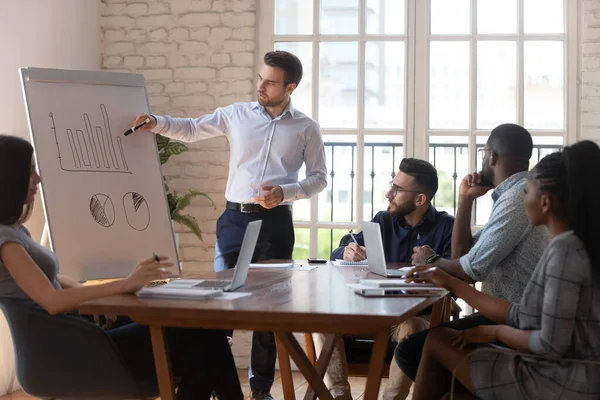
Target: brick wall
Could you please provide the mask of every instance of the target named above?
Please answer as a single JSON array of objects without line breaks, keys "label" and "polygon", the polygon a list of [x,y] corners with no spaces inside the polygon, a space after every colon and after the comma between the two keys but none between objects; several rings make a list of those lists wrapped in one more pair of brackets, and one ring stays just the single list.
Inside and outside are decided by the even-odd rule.
[{"label": "brick wall", "polygon": [[[151,111],[156,114],[186,117],[199,116],[234,102],[252,100],[254,95],[256,0],[103,0],[101,9],[102,45],[102,68],[110,71],[137,72],[145,75]],[[206,200],[198,198],[184,211],[199,219],[204,241],[200,242],[194,235],[179,227],[180,254],[186,273],[197,271],[212,270],[214,251],[216,220],[225,208],[224,194],[228,171],[229,147],[225,136],[189,144],[189,152],[174,157],[162,168],[169,181],[170,188],[179,191],[195,188],[207,192],[218,205],[215,212]]]},{"label": "brick wall", "polygon": [[600,144],[600,0],[581,0],[583,4],[582,38],[581,75],[581,138],[594,140]]}]

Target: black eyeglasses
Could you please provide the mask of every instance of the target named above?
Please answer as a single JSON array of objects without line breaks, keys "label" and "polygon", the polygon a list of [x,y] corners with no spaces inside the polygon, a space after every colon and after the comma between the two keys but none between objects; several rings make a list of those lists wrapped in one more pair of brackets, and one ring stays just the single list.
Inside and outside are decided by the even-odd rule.
[{"label": "black eyeglasses", "polygon": [[493,152],[493,150],[489,148],[481,148],[476,151],[480,153],[482,158],[485,157],[485,153],[488,152]]},{"label": "black eyeglasses", "polygon": [[393,181],[390,181],[389,184],[389,189],[391,192],[393,197],[395,197],[396,196],[398,192],[405,192],[416,193],[420,193],[422,192],[412,190],[408,190],[401,187],[393,183]]}]

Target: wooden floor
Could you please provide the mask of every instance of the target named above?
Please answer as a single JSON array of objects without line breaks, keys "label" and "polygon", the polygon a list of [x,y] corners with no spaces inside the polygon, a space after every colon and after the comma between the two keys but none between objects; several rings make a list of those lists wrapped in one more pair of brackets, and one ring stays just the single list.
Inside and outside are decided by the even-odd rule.
[{"label": "wooden floor", "polygon": [[[351,377],[349,379],[352,391],[352,396],[354,400],[362,400],[366,378]],[[296,399],[302,399],[306,390],[306,382],[302,375],[298,372],[294,372],[294,382],[296,390]],[[3,396],[0,396],[0,400],[33,400],[37,398],[28,395],[21,391],[18,391],[11,394]],[[271,393],[275,399],[283,399],[283,391],[281,386],[281,382],[279,378],[279,371],[276,371],[275,381],[271,391]],[[246,370],[238,369],[238,373],[241,381],[242,389],[247,398],[250,399],[250,390]],[[379,398],[381,399],[381,393],[388,379],[383,379],[381,386]]]}]

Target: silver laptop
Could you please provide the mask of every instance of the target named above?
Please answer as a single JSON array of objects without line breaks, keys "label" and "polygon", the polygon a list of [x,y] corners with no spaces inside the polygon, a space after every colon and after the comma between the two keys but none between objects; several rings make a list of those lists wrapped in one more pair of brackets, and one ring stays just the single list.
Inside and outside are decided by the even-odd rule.
[{"label": "silver laptop", "polygon": [[253,255],[261,228],[262,220],[258,220],[248,223],[241,246],[237,264],[235,268],[232,280],[196,280],[180,279],[174,281],[165,286],[172,287],[183,287],[196,289],[219,290],[226,292],[234,291],[245,284]]},{"label": "silver laptop", "polygon": [[379,224],[372,222],[363,222],[363,235],[367,254],[369,271],[375,274],[386,277],[403,277],[406,273],[406,271],[398,269],[387,269],[380,227]]}]

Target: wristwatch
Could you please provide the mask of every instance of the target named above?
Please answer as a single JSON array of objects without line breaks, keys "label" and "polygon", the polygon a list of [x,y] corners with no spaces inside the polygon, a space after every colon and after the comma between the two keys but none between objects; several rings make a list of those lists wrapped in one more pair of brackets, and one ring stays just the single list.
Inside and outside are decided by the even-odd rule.
[{"label": "wristwatch", "polygon": [[434,254],[428,257],[426,261],[426,263],[427,265],[435,263],[437,260],[441,258],[442,257],[438,254],[435,254],[434,252]]}]

